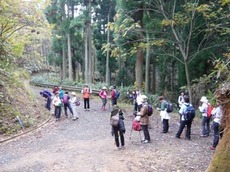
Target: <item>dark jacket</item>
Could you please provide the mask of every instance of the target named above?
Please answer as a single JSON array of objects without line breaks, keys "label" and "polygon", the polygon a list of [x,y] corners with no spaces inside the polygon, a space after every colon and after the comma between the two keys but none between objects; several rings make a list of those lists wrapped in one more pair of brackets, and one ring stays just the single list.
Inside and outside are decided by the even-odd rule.
[{"label": "dark jacket", "polygon": [[[112,132],[113,134],[115,129],[116,130],[123,132],[124,134],[126,130],[125,128],[125,125],[123,119],[124,121],[124,118],[122,110],[119,109],[119,119],[118,126],[117,127],[113,126],[112,127]],[[111,116],[113,116],[113,113],[111,113]]]}]

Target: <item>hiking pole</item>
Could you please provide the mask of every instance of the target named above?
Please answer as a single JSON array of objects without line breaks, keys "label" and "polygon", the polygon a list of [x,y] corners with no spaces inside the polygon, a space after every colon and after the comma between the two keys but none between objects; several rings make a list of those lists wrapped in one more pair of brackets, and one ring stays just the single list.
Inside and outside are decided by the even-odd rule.
[{"label": "hiking pole", "polygon": [[129,138],[131,141],[131,137],[133,128],[131,126],[131,130]]}]

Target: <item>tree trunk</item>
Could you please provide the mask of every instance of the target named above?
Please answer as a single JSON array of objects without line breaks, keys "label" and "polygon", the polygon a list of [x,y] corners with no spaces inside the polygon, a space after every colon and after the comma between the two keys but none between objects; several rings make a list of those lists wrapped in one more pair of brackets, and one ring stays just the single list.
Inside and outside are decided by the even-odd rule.
[{"label": "tree trunk", "polygon": [[88,24],[86,24],[85,33],[85,81],[87,84],[88,80]]},{"label": "tree trunk", "polygon": [[135,68],[136,82],[137,88],[142,90],[143,76],[143,72],[142,74],[143,70],[143,62],[144,58],[143,51],[140,47],[137,51],[136,64]]},{"label": "tree trunk", "polygon": [[149,93],[149,78],[150,80],[149,75],[150,69],[149,71],[150,65],[150,50],[149,41],[149,37],[148,33],[146,34],[147,42],[146,57],[146,63],[145,78],[145,92],[146,94]]},{"label": "tree trunk", "polygon": [[[110,45],[107,51],[106,60],[106,84],[109,85],[110,85],[110,76],[109,61],[109,51]],[[109,39],[110,35],[109,28],[107,28],[107,44],[110,44],[110,40]],[[109,22],[109,17],[110,13],[108,13],[108,24]]]},{"label": "tree trunk", "polygon": [[62,52],[62,70],[63,68],[62,73],[62,78],[63,80],[66,79],[66,73],[67,65],[66,54],[65,47],[65,43],[63,43]]},{"label": "tree trunk", "polygon": [[67,38],[68,52],[68,62],[69,66],[68,64],[69,69],[68,67],[69,80],[72,81],[73,80],[73,76],[72,63],[72,57],[71,46],[71,42],[70,33],[67,33]]}]

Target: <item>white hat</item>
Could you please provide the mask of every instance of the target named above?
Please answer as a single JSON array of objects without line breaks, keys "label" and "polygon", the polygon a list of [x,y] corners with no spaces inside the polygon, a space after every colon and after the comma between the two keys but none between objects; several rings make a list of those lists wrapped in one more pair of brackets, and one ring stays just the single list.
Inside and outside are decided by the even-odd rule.
[{"label": "white hat", "polygon": [[70,94],[76,96],[76,94],[77,93],[73,92]]},{"label": "white hat", "polygon": [[105,86],[101,88],[103,89],[108,89],[105,87]]},{"label": "white hat", "polygon": [[147,100],[147,96],[145,95],[141,95],[141,102],[146,102]]},{"label": "white hat", "polygon": [[202,96],[200,100],[201,102],[206,103],[208,102],[208,99],[204,96]]}]

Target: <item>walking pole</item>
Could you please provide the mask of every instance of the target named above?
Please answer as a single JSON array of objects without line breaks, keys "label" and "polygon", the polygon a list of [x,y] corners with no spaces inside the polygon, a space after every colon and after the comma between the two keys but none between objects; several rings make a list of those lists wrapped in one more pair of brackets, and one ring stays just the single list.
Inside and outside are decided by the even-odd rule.
[{"label": "walking pole", "polygon": [[131,137],[133,129],[131,125],[131,130],[129,139],[131,140]]}]

